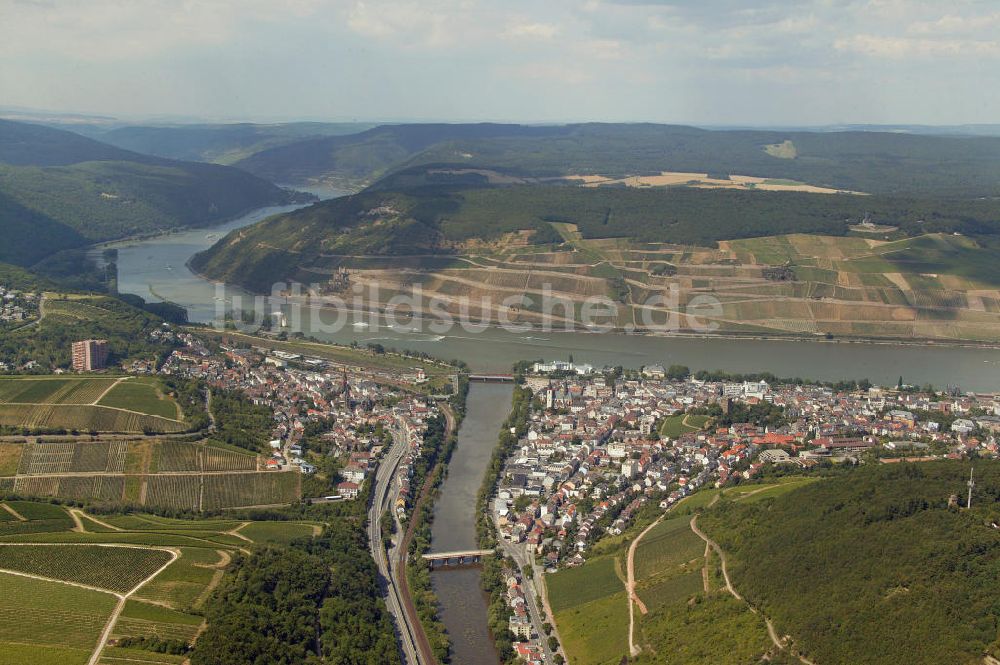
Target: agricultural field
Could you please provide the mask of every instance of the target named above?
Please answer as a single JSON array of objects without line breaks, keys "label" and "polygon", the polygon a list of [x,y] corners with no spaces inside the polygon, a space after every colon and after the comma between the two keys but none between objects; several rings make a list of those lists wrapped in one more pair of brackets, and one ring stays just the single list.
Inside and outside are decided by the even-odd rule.
[{"label": "agricultural field", "polygon": [[[86,664],[94,653],[99,664],[114,665],[131,662],[159,665],[180,665],[185,657],[159,654],[123,641],[129,638],[153,638],[182,646],[191,644],[203,627],[201,609],[235,554],[250,551],[256,544],[279,543],[314,533],[314,523],[177,519],[141,514],[97,515],[40,502],[10,501],[0,504],[0,665],[45,665]],[[111,627],[109,643],[100,646],[99,639],[120,597],[126,597],[121,614]],[[4,529],[10,524],[47,524],[49,530],[12,532]],[[34,575],[48,579],[29,578],[22,575]]]},{"label": "agricultural field", "polygon": [[116,378],[102,377],[94,378],[45,376],[41,377],[0,377],[0,425],[16,428],[130,433],[155,432],[173,433],[185,431],[188,427],[177,404],[162,393],[156,379],[129,377]]}]

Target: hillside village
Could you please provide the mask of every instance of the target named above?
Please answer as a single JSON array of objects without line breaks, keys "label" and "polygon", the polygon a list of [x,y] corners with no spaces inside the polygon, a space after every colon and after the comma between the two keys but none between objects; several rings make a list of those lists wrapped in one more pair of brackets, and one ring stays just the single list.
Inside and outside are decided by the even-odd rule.
[{"label": "hillside village", "polygon": [[[806,469],[822,464],[876,461],[880,463],[997,455],[1000,426],[1000,403],[996,395],[955,394],[876,388],[838,390],[822,385],[770,385],[765,381],[709,381],[692,377],[670,380],[664,367],[652,366],[617,377],[562,363],[555,372],[532,373],[525,379],[534,396],[527,431],[506,463],[492,508],[503,539],[512,543],[524,543],[543,559],[548,569],[582,564],[590,547],[603,533],[622,534],[640,508],[652,501],[664,510],[705,484],[719,486],[754,477],[766,465],[793,465]],[[678,426],[685,431],[672,437],[664,432]],[[537,364],[534,369],[552,370],[554,363]]]}]

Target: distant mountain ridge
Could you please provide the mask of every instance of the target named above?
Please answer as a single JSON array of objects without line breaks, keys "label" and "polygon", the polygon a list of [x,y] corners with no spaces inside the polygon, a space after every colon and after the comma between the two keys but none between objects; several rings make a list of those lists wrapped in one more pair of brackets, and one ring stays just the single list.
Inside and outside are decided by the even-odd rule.
[{"label": "distant mountain ridge", "polygon": [[0,245],[0,261],[29,266],[52,253],[101,241],[221,221],[258,207],[289,202],[293,194],[246,172],[224,166],[164,159],[124,150],[66,131],[15,121],[0,121],[0,231],[6,241]]},{"label": "distant mountain ridge", "polygon": [[360,133],[371,127],[371,123],[335,123],[300,122],[267,125],[250,123],[155,126],[127,126],[91,133],[91,137],[118,147],[146,154],[178,160],[199,161],[229,165],[260,151],[303,140],[335,135]]},{"label": "distant mountain ridge", "polygon": [[565,126],[535,126],[488,123],[462,124],[430,123],[423,124],[382,125],[358,134],[307,139],[284,146],[262,151],[236,163],[235,166],[276,182],[295,184],[315,179],[332,179],[357,185],[366,184],[378,176],[408,160],[421,151],[435,145],[455,141],[510,137],[537,138],[560,135],[569,131]]},{"label": "distant mountain ridge", "polygon": [[307,139],[258,152],[234,165],[274,182],[293,183],[327,180],[359,188],[415,166],[444,165],[492,169],[523,177],[550,177],[597,174],[618,177],[655,174],[667,171],[736,175],[795,180],[818,186],[886,194],[968,196],[1000,195],[1000,137],[959,135],[940,136],[901,132],[855,131],[711,130],[679,125],[593,123],[543,126],[492,124],[439,124],[383,125],[358,134]]}]

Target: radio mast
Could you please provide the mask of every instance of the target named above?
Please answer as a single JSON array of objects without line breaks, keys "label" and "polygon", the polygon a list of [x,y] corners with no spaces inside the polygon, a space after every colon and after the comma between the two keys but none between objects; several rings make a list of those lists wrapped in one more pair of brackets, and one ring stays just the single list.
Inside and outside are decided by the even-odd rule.
[{"label": "radio mast", "polygon": [[973,476],[973,468],[970,468],[970,478],[968,482],[968,490],[967,509],[971,509],[971,504],[972,494],[975,483]]}]

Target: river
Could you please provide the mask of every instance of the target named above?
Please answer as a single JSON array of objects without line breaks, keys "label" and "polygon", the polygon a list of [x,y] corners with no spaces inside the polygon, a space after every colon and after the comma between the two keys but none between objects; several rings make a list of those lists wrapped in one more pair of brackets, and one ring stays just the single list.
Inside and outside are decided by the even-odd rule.
[{"label": "river", "polygon": [[[409,326],[375,329],[346,325],[337,331],[318,332],[309,319],[321,315],[307,310],[301,326],[320,339],[346,344],[355,341],[426,352],[447,359],[462,359],[475,371],[506,372],[517,359],[567,359],[601,365],[685,364],[693,369],[721,369],[733,372],[769,371],[779,376],[833,380],[866,378],[884,385],[895,385],[899,377],[913,384],[957,385],[967,390],[1000,391],[1000,350],[943,346],[907,346],[886,344],[664,337],[567,332],[517,333],[491,328],[475,333],[427,334]],[[228,232],[298,206],[266,208],[214,228],[179,232],[150,239],[118,243],[118,290],[153,300],[165,299],[188,308],[190,320],[207,323],[216,320],[221,306],[249,295],[239,289],[220,287],[191,273],[185,265],[193,254],[207,248]],[[473,384],[470,389],[467,413],[435,511],[432,548],[437,551],[476,548],[474,501],[500,427],[509,407],[511,388],[500,384]],[[442,604],[442,618],[454,643],[454,663],[495,665],[498,659],[487,632],[487,600],[480,591],[478,568],[434,572],[431,580]]]},{"label": "river", "polygon": [[[512,391],[511,385],[474,383],[470,385],[466,414],[458,433],[458,443],[449,463],[447,475],[435,504],[431,551],[438,552],[478,549],[475,511],[476,499],[501,427],[509,411]],[[452,662],[464,665],[495,665],[499,662],[488,633],[487,622],[488,597],[480,591],[480,568],[442,568],[432,573],[432,583],[441,605],[441,616],[453,644]]]},{"label": "river", "polygon": [[[1000,351],[994,349],[935,345],[912,345],[784,340],[729,339],[718,337],[661,337],[646,335],[596,334],[581,332],[517,333],[496,328],[470,333],[459,329],[442,335],[412,331],[411,326],[355,328],[349,321],[338,330],[323,331],[309,319],[323,319],[315,310],[305,310],[301,327],[320,339],[345,344],[355,341],[426,352],[441,358],[463,360],[475,371],[506,372],[517,359],[569,359],[590,364],[635,367],[650,364],[683,364],[692,368],[736,372],[769,371],[779,376],[832,380],[867,378],[882,385],[895,385],[900,377],[911,384],[956,385],[966,390],[1000,391]],[[208,323],[217,319],[220,309],[235,301],[250,304],[249,296],[238,288],[218,286],[191,273],[184,265],[193,254],[207,248],[229,231],[297,206],[262,209],[218,227],[184,231],[146,240],[118,243],[118,290],[153,300],[168,300],[187,307],[191,321]],[[335,189],[314,192],[327,197],[339,194]]]}]

